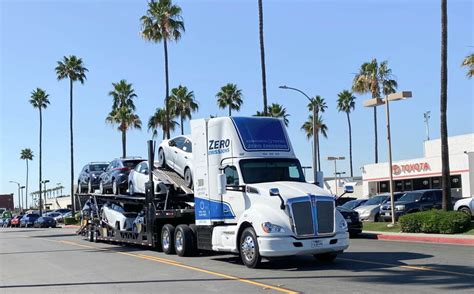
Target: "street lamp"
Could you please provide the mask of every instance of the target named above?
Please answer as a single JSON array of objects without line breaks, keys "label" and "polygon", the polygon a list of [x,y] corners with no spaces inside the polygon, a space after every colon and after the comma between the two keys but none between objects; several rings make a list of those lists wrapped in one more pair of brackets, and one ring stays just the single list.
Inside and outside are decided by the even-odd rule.
[{"label": "street lamp", "polygon": [[[317,177],[318,173],[317,166],[317,150],[318,140],[316,123],[317,119],[317,111],[315,106],[314,104],[312,108],[313,118],[313,148],[312,152],[313,160],[313,171],[314,183],[317,184]],[[290,87],[283,85],[284,86],[279,86],[280,89],[287,89],[296,91],[302,94],[308,99],[311,104],[313,101],[307,94],[300,90],[296,88]],[[322,185],[322,183],[319,184]]]},{"label": "street lamp", "polygon": [[21,211],[20,193],[20,186],[21,186],[19,182],[13,181],[9,181],[9,183],[14,183],[18,185],[18,206]]},{"label": "street lamp", "polygon": [[26,206],[24,206],[24,190],[26,187],[27,186],[22,186],[20,187],[21,193],[21,199],[22,207],[25,207],[26,209]]},{"label": "street lamp", "polygon": [[334,170],[335,188],[335,195],[337,198],[337,188],[338,190],[337,183],[337,174],[338,176],[337,167],[337,161],[340,160],[345,160],[345,157],[337,156],[331,156],[327,157],[327,160],[332,161],[334,161]]},{"label": "street lamp", "polygon": [[385,104],[386,116],[387,141],[388,145],[389,171],[389,186],[390,190],[391,210],[392,221],[389,226],[394,227],[395,223],[394,192],[393,183],[392,155],[391,144],[390,121],[389,108],[389,102],[392,101],[404,100],[412,97],[412,91],[403,91],[387,95],[384,99],[380,98],[375,98],[364,101],[364,107],[376,107]]}]

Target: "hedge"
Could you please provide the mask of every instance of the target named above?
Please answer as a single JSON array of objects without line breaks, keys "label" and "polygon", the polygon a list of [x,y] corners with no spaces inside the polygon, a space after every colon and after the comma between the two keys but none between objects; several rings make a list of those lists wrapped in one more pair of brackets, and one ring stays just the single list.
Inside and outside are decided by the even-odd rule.
[{"label": "hedge", "polygon": [[470,216],[462,212],[452,211],[430,210],[431,211],[426,211],[408,214],[401,216],[399,220],[402,232],[413,233],[429,233],[450,234],[461,233],[470,229]]},{"label": "hedge", "polygon": [[68,217],[64,218],[64,224],[67,225],[72,225],[77,223],[77,220],[73,217]]}]

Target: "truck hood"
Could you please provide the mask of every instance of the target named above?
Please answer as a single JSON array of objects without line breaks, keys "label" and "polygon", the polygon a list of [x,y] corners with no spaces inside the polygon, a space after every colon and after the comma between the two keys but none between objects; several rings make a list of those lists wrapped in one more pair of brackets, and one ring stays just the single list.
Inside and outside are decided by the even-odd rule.
[{"label": "truck hood", "polygon": [[273,182],[252,184],[248,184],[249,187],[253,187],[259,190],[260,194],[265,195],[269,195],[269,190],[273,188],[279,189],[280,194],[285,201],[285,202],[289,199],[310,195],[321,196],[325,196],[334,197],[329,192],[313,184],[302,182],[296,182],[286,181],[284,182]]}]

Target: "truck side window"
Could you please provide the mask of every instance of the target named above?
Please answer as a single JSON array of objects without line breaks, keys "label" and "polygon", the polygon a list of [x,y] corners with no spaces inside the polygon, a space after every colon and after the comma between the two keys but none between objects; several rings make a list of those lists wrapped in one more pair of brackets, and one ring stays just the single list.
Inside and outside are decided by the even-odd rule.
[{"label": "truck side window", "polygon": [[226,176],[226,182],[227,186],[238,186],[239,184],[239,178],[237,170],[235,166],[229,166],[224,169],[224,172]]}]

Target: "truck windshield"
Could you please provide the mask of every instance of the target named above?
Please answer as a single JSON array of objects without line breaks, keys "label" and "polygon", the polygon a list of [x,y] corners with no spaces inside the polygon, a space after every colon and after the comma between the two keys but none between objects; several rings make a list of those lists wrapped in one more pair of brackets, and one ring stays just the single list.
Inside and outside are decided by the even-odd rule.
[{"label": "truck windshield", "polygon": [[240,168],[244,182],[248,184],[257,183],[281,181],[286,181],[305,182],[305,180],[299,161],[295,159],[276,159],[246,159],[240,161]]}]

